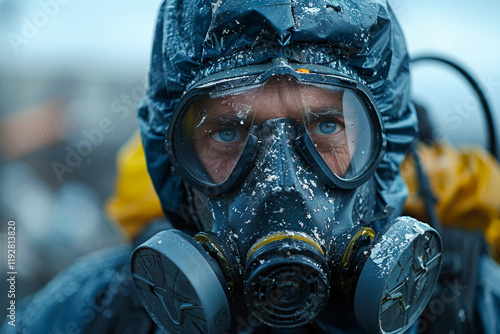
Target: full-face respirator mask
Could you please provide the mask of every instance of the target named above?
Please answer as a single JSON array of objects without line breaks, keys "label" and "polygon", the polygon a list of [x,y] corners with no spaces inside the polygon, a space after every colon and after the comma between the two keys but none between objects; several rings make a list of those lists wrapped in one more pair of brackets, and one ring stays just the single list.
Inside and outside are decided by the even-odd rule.
[{"label": "full-face respirator mask", "polygon": [[303,326],[314,321],[325,309],[326,303],[339,303],[352,310],[359,324],[369,333],[403,333],[415,322],[428,302],[438,277],[441,263],[441,241],[438,233],[427,225],[409,217],[397,217],[376,233],[370,224],[377,216],[374,173],[384,154],[386,144],[383,124],[371,94],[361,83],[346,77],[331,68],[316,65],[290,64],[283,60],[276,60],[267,65],[256,65],[212,75],[195,84],[179,102],[167,131],[166,148],[175,170],[202,200],[196,207],[206,218],[206,229],[193,236],[178,230],[163,230],[137,248],[132,255],[132,272],[137,291],[147,311],[158,326],[167,333],[223,333],[236,331],[233,319],[237,315],[251,313],[263,323],[274,328],[289,328]]}]

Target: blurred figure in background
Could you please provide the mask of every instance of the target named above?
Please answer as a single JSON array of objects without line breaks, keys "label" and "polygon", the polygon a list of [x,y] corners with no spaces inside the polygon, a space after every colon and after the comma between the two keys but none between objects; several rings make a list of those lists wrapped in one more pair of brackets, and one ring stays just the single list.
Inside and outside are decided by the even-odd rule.
[{"label": "blurred figure in background", "polygon": [[[121,49],[116,42],[110,45],[105,36],[97,38],[91,29],[102,31],[103,26],[95,15],[92,27],[78,21],[90,10],[94,11],[96,5],[89,2],[84,5],[54,0],[35,2],[2,0],[0,4],[0,112],[0,216],[3,221],[15,220],[17,229],[17,301],[39,289],[58,272],[80,256],[99,249],[123,243],[123,237],[115,224],[104,213],[103,202],[111,195],[115,173],[115,154],[136,127],[135,110],[145,91],[143,81],[147,58],[146,50],[143,65],[127,61],[126,71],[102,63],[114,56],[102,47]],[[7,255],[7,225],[0,224],[1,249]],[[7,261],[0,261],[0,269],[7,273]],[[98,61],[89,56],[90,50],[99,54]],[[0,301],[8,304],[7,294],[1,294]],[[7,281],[1,280],[0,289],[6,291]],[[152,23],[144,27],[145,32],[151,29]],[[115,14],[123,15],[123,11],[114,9]],[[85,27],[85,34],[75,32]],[[86,39],[92,39],[90,49]],[[142,16],[135,13],[135,18]]]}]

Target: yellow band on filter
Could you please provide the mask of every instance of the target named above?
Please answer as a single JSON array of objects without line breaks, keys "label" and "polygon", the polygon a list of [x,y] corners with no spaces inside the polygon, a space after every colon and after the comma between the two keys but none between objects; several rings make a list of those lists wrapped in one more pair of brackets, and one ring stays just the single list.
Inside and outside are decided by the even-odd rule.
[{"label": "yellow band on filter", "polygon": [[314,246],[324,255],[323,251],[317,242],[313,239],[302,233],[293,232],[287,231],[289,232],[278,232],[264,237],[258,240],[251,249],[248,254],[247,261],[253,253],[260,248],[265,245],[275,241],[286,239],[291,239],[304,241]]}]

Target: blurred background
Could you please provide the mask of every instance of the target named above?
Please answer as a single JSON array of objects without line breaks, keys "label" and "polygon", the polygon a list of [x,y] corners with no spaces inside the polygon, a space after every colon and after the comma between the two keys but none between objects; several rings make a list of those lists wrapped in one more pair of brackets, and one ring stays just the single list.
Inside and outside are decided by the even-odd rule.
[{"label": "blurred background", "polygon": [[[17,222],[17,299],[38,289],[54,275],[77,257],[99,249],[123,243],[121,232],[103,211],[105,201],[113,191],[116,152],[136,129],[136,106],[144,93],[155,18],[160,1],[124,1],[18,0],[0,0],[0,241],[0,272],[7,273],[6,226],[10,218]],[[500,46],[500,2],[496,0],[463,1],[427,0],[415,1],[391,0],[391,4],[403,27],[412,56],[433,54],[447,58],[465,66],[481,85],[494,111],[496,129],[500,131],[500,69],[498,65]],[[473,90],[458,72],[437,63],[419,63],[412,67],[414,98],[429,110],[436,137],[461,145],[469,143],[486,145],[487,135],[485,118]],[[0,282],[0,291],[7,291],[3,278]],[[7,298],[2,292],[0,300],[3,306]]]},{"label": "blurred background", "polygon": [[[114,190],[115,158],[118,149],[137,128],[135,115],[137,104],[144,94],[154,26],[160,1],[128,0],[125,5],[123,1],[19,0],[0,0],[0,230],[1,247],[0,273],[7,273],[6,226],[10,218],[16,221],[17,262],[17,300],[38,289],[54,275],[81,255],[124,242],[121,231],[104,213],[104,203]],[[6,291],[6,279],[1,279],[0,290]],[[3,306],[7,297],[2,291],[0,301]]]}]

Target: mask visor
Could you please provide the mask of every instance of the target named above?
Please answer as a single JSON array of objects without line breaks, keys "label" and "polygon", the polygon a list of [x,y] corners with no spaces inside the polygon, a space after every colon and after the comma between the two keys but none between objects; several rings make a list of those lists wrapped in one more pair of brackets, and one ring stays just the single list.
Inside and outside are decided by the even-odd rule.
[{"label": "mask visor", "polygon": [[292,120],[297,130],[290,137],[290,144],[295,145],[311,166],[335,184],[347,188],[358,186],[355,182],[372,171],[383,150],[383,132],[378,115],[366,92],[338,79],[324,76],[300,74],[298,78],[288,75],[275,75],[260,83],[257,75],[241,80],[233,79],[204,85],[202,90],[193,89],[180,103],[169,131],[168,141],[174,163],[191,183],[203,187],[229,187],[245,174],[258,144],[273,139],[260,130],[260,126],[269,120],[283,118]]}]

